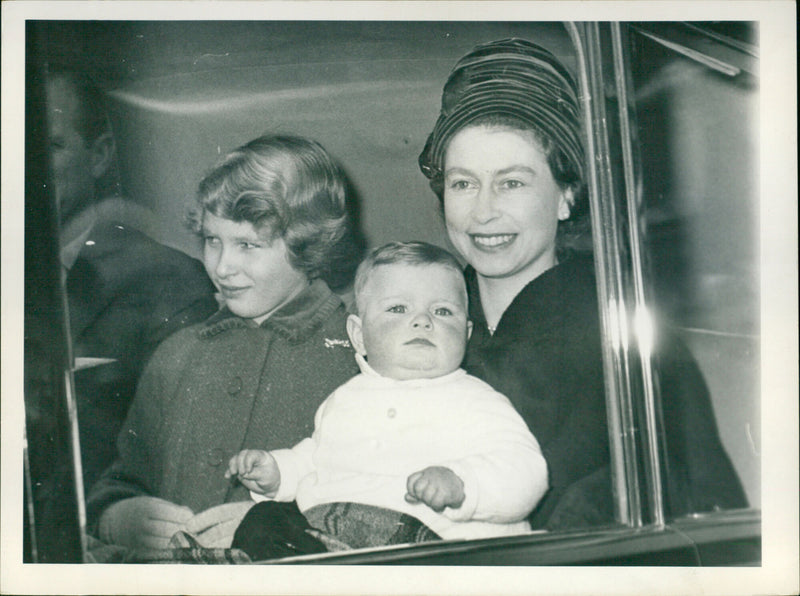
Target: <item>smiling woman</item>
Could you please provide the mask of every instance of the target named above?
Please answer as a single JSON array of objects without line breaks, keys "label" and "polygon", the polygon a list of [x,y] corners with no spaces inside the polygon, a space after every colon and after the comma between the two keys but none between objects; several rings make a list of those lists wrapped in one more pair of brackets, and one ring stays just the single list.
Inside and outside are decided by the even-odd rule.
[{"label": "smiling woman", "polygon": [[471,317],[475,325],[464,367],[508,396],[539,440],[548,463],[550,490],[531,515],[532,527],[563,528],[608,523],[614,520],[608,464],[609,450],[603,389],[600,333],[590,260],[556,253],[558,223],[569,218],[579,198],[583,204],[583,156],[576,85],[556,57],[544,48],[522,39],[508,39],[479,45],[455,64],[442,92],[442,111],[419,158],[420,166],[443,205],[448,235],[467,265]]},{"label": "smiling woman", "polygon": [[[541,443],[548,465],[551,489],[530,517],[534,528],[564,529],[610,523],[614,517],[603,374],[601,333],[591,259],[557,250],[558,228],[585,210],[584,157],[577,86],[557,58],[543,47],[522,39],[506,39],[479,45],[457,62],[444,85],[441,113],[418,160],[443,206],[449,238],[469,266],[470,316],[475,324],[464,367],[508,396]],[[681,398],[664,396],[671,412],[665,430],[667,441],[686,441],[690,428],[703,428],[670,464],[670,470],[680,469],[679,489],[686,501],[671,503],[672,515],[703,509],[746,507],[743,489],[719,441],[702,380],[689,361],[682,366],[684,384]],[[662,346],[670,359],[677,348]],[[710,483],[685,478],[713,479]]]}]

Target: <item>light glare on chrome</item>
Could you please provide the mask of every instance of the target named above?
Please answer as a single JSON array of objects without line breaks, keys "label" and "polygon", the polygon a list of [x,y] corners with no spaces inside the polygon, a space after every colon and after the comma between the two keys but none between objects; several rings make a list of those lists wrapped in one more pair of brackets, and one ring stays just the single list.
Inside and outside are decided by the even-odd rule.
[{"label": "light glare on chrome", "polygon": [[637,307],[634,317],[634,331],[641,358],[649,360],[652,354],[655,338],[655,330],[653,318],[647,306],[640,304]]}]

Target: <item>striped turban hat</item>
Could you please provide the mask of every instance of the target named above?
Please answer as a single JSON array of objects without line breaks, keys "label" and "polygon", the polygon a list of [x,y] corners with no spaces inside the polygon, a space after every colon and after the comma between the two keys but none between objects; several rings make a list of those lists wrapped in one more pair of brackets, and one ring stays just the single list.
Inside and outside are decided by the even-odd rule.
[{"label": "striped turban hat", "polygon": [[444,154],[450,140],[461,128],[488,116],[507,117],[529,126],[561,150],[579,179],[583,181],[584,157],[577,88],[570,75],[552,53],[537,45],[522,39],[506,39],[478,45],[454,66],[443,89],[441,112],[419,158],[419,166],[428,179],[440,178],[443,170]]}]

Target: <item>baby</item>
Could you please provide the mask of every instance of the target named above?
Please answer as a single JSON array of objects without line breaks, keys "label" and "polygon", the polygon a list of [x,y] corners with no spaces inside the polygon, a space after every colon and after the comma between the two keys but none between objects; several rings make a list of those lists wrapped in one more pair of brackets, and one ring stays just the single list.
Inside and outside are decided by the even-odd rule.
[{"label": "baby", "polygon": [[[423,242],[390,243],[373,251],[358,268],[355,281],[356,314],[348,315],[347,329],[361,373],[335,390],[317,410],[313,435],[292,448],[272,451],[243,450],[230,460],[225,476],[238,479],[256,500],[294,501],[316,535],[323,535],[351,548],[444,538],[472,538],[523,533],[531,528],[525,518],[547,490],[547,468],[536,440],[508,400],[484,382],[467,374],[460,366],[473,325],[467,319],[467,293],[460,265],[448,251]],[[258,504],[238,530],[261,524],[264,539],[287,524],[258,521]]]}]

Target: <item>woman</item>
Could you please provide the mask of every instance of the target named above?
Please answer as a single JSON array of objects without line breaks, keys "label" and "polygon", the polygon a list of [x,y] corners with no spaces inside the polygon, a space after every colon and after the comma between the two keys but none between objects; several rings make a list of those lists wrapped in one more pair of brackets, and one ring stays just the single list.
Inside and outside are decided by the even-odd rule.
[{"label": "woman", "polygon": [[[532,528],[574,527],[613,521],[608,442],[597,296],[592,260],[567,247],[579,240],[587,209],[584,185],[584,157],[577,92],[569,73],[549,51],[524,40],[510,39],[481,44],[457,63],[444,86],[441,113],[420,156],[420,166],[443,205],[447,231],[454,246],[468,264],[467,273],[474,330],[466,353],[465,368],[510,398],[539,441],[548,464],[551,489],[531,515]],[[743,492],[718,439],[707,395],[703,391],[689,409],[678,406],[702,381],[693,363],[681,360],[682,379],[695,374],[698,383],[685,382],[674,398],[665,394],[665,421],[670,454],[680,454],[668,473],[684,482],[670,485],[689,487],[674,494],[673,513],[746,505]],[[697,449],[686,447],[686,440],[700,441]],[[698,431],[689,440],[686,425]]]},{"label": "woman", "polygon": [[289,447],[311,433],[315,411],[330,392],[357,372],[353,351],[347,341],[345,307],[324,280],[339,284],[353,274],[358,255],[346,212],[344,176],[319,143],[296,137],[266,136],[252,141],[228,154],[200,183],[197,207],[192,216],[194,228],[203,237],[203,259],[207,273],[219,291],[224,306],[207,321],[174,334],[160,345],[142,375],[131,410],[118,439],[118,459],[91,490],[87,505],[90,532],[109,544],[148,549],[164,549],[178,530],[193,534],[203,546],[229,547],[236,526],[252,504],[247,490],[224,479],[226,461],[243,448],[272,449]]}]

